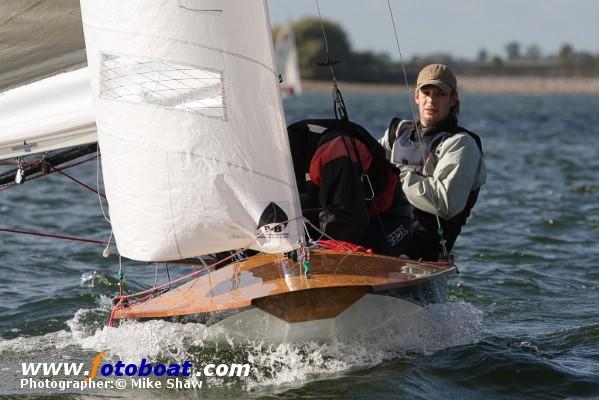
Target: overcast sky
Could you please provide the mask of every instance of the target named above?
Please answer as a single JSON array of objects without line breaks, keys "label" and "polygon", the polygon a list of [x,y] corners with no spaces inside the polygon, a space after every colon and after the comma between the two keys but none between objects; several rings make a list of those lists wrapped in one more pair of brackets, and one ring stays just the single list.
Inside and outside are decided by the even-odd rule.
[{"label": "overcast sky", "polygon": [[[599,53],[599,0],[390,0],[399,31],[402,54],[408,59],[417,54],[423,55],[438,52],[448,53],[460,57],[474,58],[483,47],[492,55],[505,56],[505,45],[511,41],[519,41],[523,50],[534,43],[540,47],[543,55],[555,54],[564,43],[572,44],[575,49]],[[386,0],[318,0],[323,17],[337,22],[347,31],[355,50],[386,51],[392,58],[397,59],[398,54]],[[317,16],[316,0],[268,0],[272,26],[288,21],[295,21],[305,16]]]}]

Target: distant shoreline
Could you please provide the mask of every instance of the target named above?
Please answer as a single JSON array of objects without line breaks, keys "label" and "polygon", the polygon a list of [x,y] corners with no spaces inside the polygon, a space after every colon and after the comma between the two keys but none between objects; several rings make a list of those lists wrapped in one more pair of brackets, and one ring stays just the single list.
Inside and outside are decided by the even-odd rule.
[{"label": "distant shoreline", "polygon": [[[599,77],[586,78],[580,77],[558,77],[554,78],[544,77],[527,77],[523,76],[507,77],[501,77],[459,76],[458,81],[460,93],[506,93],[529,94],[574,94],[578,93],[599,94]],[[340,89],[345,92],[389,92],[406,91],[405,84],[359,83],[352,82],[339,82]],[[329,92],[331,88],[331,82],[325,81],[309,81],[302,81],[303,90],[307,92]]]}]

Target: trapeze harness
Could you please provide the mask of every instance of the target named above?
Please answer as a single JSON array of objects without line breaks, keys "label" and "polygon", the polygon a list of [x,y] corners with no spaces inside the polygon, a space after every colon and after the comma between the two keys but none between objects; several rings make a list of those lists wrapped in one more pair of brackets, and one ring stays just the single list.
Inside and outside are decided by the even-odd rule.
[{"label": "trapeze harness", "polygon": [[[436,151],[439,145],[448,138],[458,133],[463,133],[472,137],[483,155],[482,144],[479,136],[449,121],[443,124],[438,129],[425,133],[420,140],[416,137],[417,131],[413,121],[402,121],[398,118],[393,118],[389,126],[389,134],[395,133],[395,139],[391,136],[389,143],[393,143],[391,159],[394,164],[409,166],[422,175],[424,170],[433,170],[438,161]],[[413,233],[412,241],[407,252],[408,257],[418,259],[437,260],[443,251],[439,242],[440,234],[436,216],[421,210],[414,208],[412,229]],[[439,218],[442,230],[447,247],[447,252],[451,249],[477,200],[480,188],[471,191],[464,208],[461,212],[448,220]]]}]

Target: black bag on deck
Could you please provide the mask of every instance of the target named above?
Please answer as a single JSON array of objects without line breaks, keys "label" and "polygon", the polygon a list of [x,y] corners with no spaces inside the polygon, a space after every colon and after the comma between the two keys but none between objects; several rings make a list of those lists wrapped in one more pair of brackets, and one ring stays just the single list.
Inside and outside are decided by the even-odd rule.
[{"label": "black bag on deck", "polygon": [[385,157],[385,151],[375,138],[363,127],[350,121],[331,119],[306,119],[294,123],[288,126],[288,132],[294,168],[296,180],[300,194],[307,193],[309,189],[307,185],[306,175],[309,171],[310,162],[317,148],[322,144],[322,139],[326,140],[326,135],[335,132],[342,132],[346,135],[354,138],[365,144],[373,155],[373,161],[368,175],[375,195],[385,189],[387,173],[389,169],[397,170]]}]

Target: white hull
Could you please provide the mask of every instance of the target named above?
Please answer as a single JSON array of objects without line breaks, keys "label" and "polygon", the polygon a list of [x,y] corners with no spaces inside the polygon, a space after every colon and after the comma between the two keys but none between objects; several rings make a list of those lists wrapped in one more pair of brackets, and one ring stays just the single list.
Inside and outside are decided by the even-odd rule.
[{"label": "white hull", "polygon": [[386,330],[389,325],[401,325],[404,320],[406,324],[417,315],[424,307],[403,299],[382,295],[367,294],[335,318],[293,323],[289,323],[270,314],[258,308],[251,308],[226,318],[210,327],[215,334],[226,333],[227,336],[244,339],[263,339],[269,342],[280,343],[315,341],[322,342],[345,341],[352,339],[370,337]]}]

